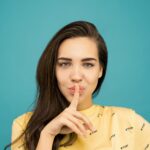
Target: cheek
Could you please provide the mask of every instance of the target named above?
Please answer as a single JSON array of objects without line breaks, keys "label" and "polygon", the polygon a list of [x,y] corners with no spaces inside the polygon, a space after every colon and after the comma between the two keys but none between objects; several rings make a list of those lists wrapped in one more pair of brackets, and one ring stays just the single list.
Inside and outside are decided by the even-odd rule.
[{"label": "cheek", "polygon": [[94,74],[94,72],[92,75],[92,73],[88,75],[87,80],[88,86],[89,88],[87,89],[91,92],[89,93],[93,93],[96,88],[96,87],[98,83],[99,77],[98,79],[98,74]]},{"label": "cheek", "polygon": [[62,85],[65,85],[65,80],[64,82],[65,78],[64,75],[59,72],[56,72],[56,77],[58,86],[61,93],[63,93],[63,88],[64,86]]},{"label": "cheek", "polygon": [[91,84],[93,84],[97,83],[97,82],[99,78],[98,79],[98,74],[96,73],[90,73],[89,75],[89,72],[86,76],[87,82]]},{"label": "cheek", "polygon": [[58,84],[65,84],[67,78],[68,78],[66,73],[58,70],[56,72],[56,76]]}]

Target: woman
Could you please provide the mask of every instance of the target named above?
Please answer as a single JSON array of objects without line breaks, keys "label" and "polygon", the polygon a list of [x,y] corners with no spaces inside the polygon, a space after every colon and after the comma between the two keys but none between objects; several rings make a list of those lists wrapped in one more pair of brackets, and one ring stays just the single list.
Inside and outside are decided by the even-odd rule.
[{"label": "woman", "polygon": [[39,61],[37,69],[37,79],[38,91],[37,102],[33,111],[34,112],[29,112],[15,119],[13,123],[12,136],[12,150],[51,150],[49,149],[56,150],[79,150],[77,149],[86,150],[104,150],[113,149],[117,150],[121,149],[140,150],[146,150],[150,149],[150,124],[132,110],[127,108],[102,106],[93,104],[92,95],[98,93],[104,80],[107,67],[107,49],[104,40],[96,28],[92,23],[84,21],[78,21],[68,24],[59,31],[55,35],[47,46]]}]

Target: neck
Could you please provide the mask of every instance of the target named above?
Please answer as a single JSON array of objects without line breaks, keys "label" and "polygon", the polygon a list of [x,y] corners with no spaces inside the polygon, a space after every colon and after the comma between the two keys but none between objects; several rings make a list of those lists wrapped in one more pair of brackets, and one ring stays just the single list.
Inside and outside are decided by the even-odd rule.
[{"label": "neck", "polygon": [[77,110],[80,111],[86,109],[87,109],[93,105],[92,101],[88,102],[90,103],[84,103],[86,102],[78,104]]}]

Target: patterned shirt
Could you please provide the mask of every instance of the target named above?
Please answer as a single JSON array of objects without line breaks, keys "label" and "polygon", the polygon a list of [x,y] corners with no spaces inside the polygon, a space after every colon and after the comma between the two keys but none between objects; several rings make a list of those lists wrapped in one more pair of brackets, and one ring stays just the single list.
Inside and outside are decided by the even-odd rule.
[{"label": "patterned shirt", "polygon": [[[72,145],[64,147],[59,147],[59,150],[150,150],[150,125],[148,121],[147,121],[133,110],[128,108],[109,106],[105,106],[103,107],[99,105],[95,104],[93,105],[87,109],[80,111],[82,113],[88,117],[91,121],[96,129],[97,130],[93,133],[89,131],[87,137],[83,137],[79,135],[78,135],[77,139]],[[32,112],[29,112],[15,119],[13,123],[12,132],[12,140],[13,140],[20,135],[25,128],[28,121],[32,114]],[[12,146],[12,150],[24,150],[22,140],[20,140]],[[62,139],[61,144],[65,142],[68,138],[68,135],[67,135]]]}]

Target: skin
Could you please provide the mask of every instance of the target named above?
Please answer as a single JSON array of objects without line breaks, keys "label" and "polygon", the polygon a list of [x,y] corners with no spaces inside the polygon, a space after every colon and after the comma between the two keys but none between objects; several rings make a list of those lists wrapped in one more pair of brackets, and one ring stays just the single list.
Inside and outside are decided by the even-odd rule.
[{"label": "skin", "polygon": [[[92,132],[94,132],[96,130],[93,126],[89,119],[85,116],[77,111],[77,107],[79,100],[79,87],[76,83],[75,86],[75,92],[72,100],[68,108],[67,108],[50,122],[47,124],[41,132],[39,140],[37,145],[36,150],[52,150],[52,147],[55,136],[60,133],[61,134],[68,134],[72,132],[74,132],[79,135],[85,137],[87,136],[87,130],[89,130]],[[84,125],[83,123],[84,121]]]},{"label": "skin", "polygon": [[[69,107],[68,107],[52,120],[47,124],[41,132],[40,136],[36,150],[51,150],[55,136],[60,133],[61,134],[68,134],[74,132],[80,136],[87,137],[87,130],[93,132],[96,130],[92,123],[87,116],[78,111],[88,108],[92,105],[92,93],[96,87],[98,80],[102,75],[102,70],[99,63],[98,58],[98,51],[96,45],[94,41],[88,38],[75,38],[73,39],[69,39],[63,42],[60,46],[59,50],[58,59],[64,57],[70,58],[69,63],[65,63],[65,65],[60,65],[60,59],[58,62],[56,68],[56,76],[58,81],[58,85],[61,91],[70,103]],[[83,62],[84,58],[94,58],[94,60],[87,60]],[[73,90],[68,90],[68,87],[73,87]],[[95,64],[93,66],[89,64]],[[85,87],[83,88],[80,87]]]},{"label": "skin", "polygon": [[[102,68],[99,63],[97,46],[94,40],[86,37],[78,37],[76,38],[68,39],[63,42],[60,46],[58,52],[58,56],[56,68],[56,76],[58,83],[59,89],[70,103],[73,97],[74,91],[67,88],[74,87],[75,84],[78,84],[79,88],[80,97],[79,98],[79,103],[77,107],[77,110],[81,110],[89,108],[92,104],[92,94],[96,87],[98,82],[98,80],[102,75]],[[91,58],[88,60],[84,60],[88,58]]]}]

